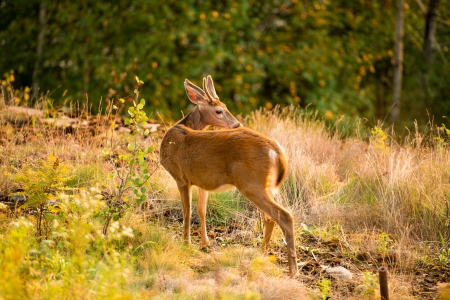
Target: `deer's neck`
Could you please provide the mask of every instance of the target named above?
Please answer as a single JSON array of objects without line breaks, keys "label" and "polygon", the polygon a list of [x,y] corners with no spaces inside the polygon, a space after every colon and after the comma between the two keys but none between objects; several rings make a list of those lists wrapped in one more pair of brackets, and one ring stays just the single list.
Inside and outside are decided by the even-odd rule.
[{"label": "deer's neck", "polygon": [[187,114],[184,118],[177,123],[178,124],[183,125],[190,128],[194,130],[203,130],[207,128],[208,126],[202,120],[200,111],[197,105],[192,111]]}]

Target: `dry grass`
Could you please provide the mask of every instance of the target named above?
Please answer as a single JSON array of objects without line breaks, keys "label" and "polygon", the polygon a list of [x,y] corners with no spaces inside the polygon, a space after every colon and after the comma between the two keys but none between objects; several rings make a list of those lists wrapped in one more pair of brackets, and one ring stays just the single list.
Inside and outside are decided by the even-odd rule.
[{"label": "dry grass", "polygon": [[[439,233],[443,234],[446,239],[450,238],[448,230],[450,215],[448,200],[450,193],[450,151],[444,147],[424,147],[426,138],[416,131],[414,139],[406,137],[406,141],[414,140],[414,143],[396,144],[393,139],[385,141],[385,148],[375,147],[377,135],[369,135],[366,141],[354,138],[342,139],[334,132],[328,132],[323,121],[317,120],[314,115],[288,108],[281,112],[270,113],[256,112],[250,118],[250,126],[278,140],[285,149],[289,158],[290,173],[280,200],[288,206],[297,218],[313,223],[332,220],[340,222],[351,230],[363,230],[367,228],[377,228],[417,240],[439,240]],[[355,216],[360,216],[356,222]]]},{"label": "dry grass", "polygon": [[[247,119],[249,126],[277,140],[284,147],[289,158],[289,174],[277,199],[292,212],[297,221],[315,229],[315,235],[322,241],[324,233],[342,241],[351,256],[359,253],[374,254],[375,267],[381,266],[385,261],[375,262],[382,257],[394,258],[394,263],[389,264],[391,275],[390,280],[395,299],[413,299],[411,288],[413,280],[414,269],[418,261],[432,263],[438,252],[449,248],[450,198],[450,152],[446,146],[446,138],[438,128],[432,127],[426,132],[416,131],[405,137],[401,144],[394,139],[396,134],[378,130],[370,132],[364,137],[359,136],[359,129],[355,129],[356,134],[343,138],[337,130],[330,132],[324,121],[313,114],[291,108],[270,112],[257,111]],[[333,296],[351,299],[360,297],[354,292],[342,292],[335,286]],[[353,271],[360,275],[363,269]],[[357,235],[365,238],[352,239]]]},{"label": "dry grass", "polygon": [[[449,248],[450,151],[446,147],[444,136],[436,143],[436,131],[431,130],[426,134],[415,131],[400,144],[392,138],[393,134],[382,140],[381,133],[342,137],[337,130],[330,132],[326,123],[314,114],[301,110],[289,108],[283,111],[266,112],[258,111],[247,118],[247,125],[275,139],[284,147],[289,158],[289,175],[276,198],[295,215],[298,237],[298,252],[305,253],[304,247],[313,247],[320,264],[325,264],[326,247],[320,248],[337,240],[345,262],[356,262],[358,255],[367,255],[375,259],[371,262],[375,268],[386,262],[377,258],[395,257],[396,262],[390,264],[390,288],[394,299],[414,299],[411,286],[414,282],[414,267],[418,261],[433,263],[439,250]],[[173,179],[161,168],[153,174],[147,194],[149,207],[134,207],[120,222],[134,229],[135,237],[122,241],[119,246],[130,250],[133,254],[129,264],[133,266],[133,274],[127,277],[127,292],[135,298],[186,299],[308,299],[321,299],[324,291],[316,284],[325,274],[302,274],[299,279],[288,279],[281,270],[286,267],[282,253],[281,232],[277,227],[273,239],[277,263],[261,255],[258,249],[248,245],[259,244],[260,231],[257,213],[236,212],[237,220],[245,220],[253,227],[244,234],[259,234],[259,236],[241,238],[247,246],[217,244],[210,253],[199,252],[195,244],[189,247],[181,243],[181,223],[153,218],[156,210],[168,206],[179,207],[177,190]],[[0,192],[5,194],[20,187],[14,178],[24,165],[34,164],[51,154],[73,167],[77,180],[73,185],[76,189],[95,185],[112,194],[115,187],[105,176],[113,168],[101,153],[112,141],[117,153],[125,152],[128,136],[115,134],[112,140],[107,134],[93,136],[87,132],[78,132],[68,135],[43,125],[25,125],[21,128],[13,128],[6,120],[7,116],[0,113],[0,173],[4,178],[0,184]],[[349,266],[355,277],[352,282],[332,281],[332,298],[353,299],[376,299],[377,293],[367,297],[362,294],[370,284],[365,281],[363,263]],[[0,235],[9,230],[8,223],[16,215],[0,213]],[[216,204],[209,217],[224,218],[217,211],[231,209],[224,203]],[[233,202],[238,196],[232,193],[228,196]],[[305,236],[314,237],[314,241],[309,244]],[[238,232],[229,234],[237,241]],[[220,202],[222,197],[211,200]]]}]

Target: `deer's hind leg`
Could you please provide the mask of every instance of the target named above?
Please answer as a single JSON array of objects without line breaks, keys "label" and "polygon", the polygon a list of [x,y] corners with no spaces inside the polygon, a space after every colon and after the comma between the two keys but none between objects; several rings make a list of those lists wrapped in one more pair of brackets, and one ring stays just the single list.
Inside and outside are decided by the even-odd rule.
[{"label": "deer's hind leg", "polygon": [[263,246],[267,247],[274,225],[269,223],[268,218],[273,220],[278,223],[284,233],[287,245],[288,259],[289,268],[291,277],[295,277],[298,272],[295,243],[294,228],[294,220],[292,215],[284,208],[273,200],[272,194],[264,186],[253,184],[255,185],[248,185],[240,188],[241,193],[250,201],[256,205],[261,211],[265,213],[265,224],[266,226]]}]

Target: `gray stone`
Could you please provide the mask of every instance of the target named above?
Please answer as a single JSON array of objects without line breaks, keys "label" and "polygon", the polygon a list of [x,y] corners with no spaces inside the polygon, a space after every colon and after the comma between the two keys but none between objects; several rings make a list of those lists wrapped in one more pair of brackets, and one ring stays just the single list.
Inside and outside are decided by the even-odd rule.
[{"label": "gray stone", "polygon": [[348,270],[345,268],[341,266],[337,266],[337,267],[328,268],[324,271],[326,271],[326,273],[335,278],[344,279],[348,280],[352,279],[352,273]]}]

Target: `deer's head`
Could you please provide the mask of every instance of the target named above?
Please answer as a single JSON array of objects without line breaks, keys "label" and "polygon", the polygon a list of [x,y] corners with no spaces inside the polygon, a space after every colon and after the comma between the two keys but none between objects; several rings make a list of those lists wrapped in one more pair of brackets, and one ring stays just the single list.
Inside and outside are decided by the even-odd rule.
[{"label": "deer's head", "polygon": [[200,88],[187,79],[185,80],[184,84],[188,97],[192,103],[196,104],[198,109],[202,124],[206,125],[210,125],[222,128],[236,128],[242,126],[240,122],[229,112],[225,104],[221,102],[215,90],[213,80],[209,74],[207,78],[203,78],[203,89]]}]

